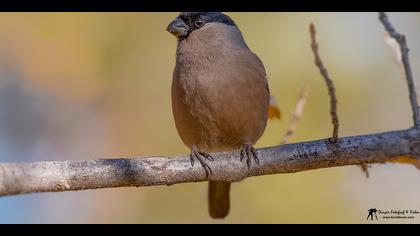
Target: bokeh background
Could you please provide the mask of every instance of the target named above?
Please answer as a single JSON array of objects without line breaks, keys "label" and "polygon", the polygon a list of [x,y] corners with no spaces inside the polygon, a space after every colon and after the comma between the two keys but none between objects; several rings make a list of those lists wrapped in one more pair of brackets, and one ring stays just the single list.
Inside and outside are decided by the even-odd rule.
[{"label": "bokeh background", "polygon": [[[175,60],[176,40],[164,28],[179,13],[0,13],[0,162],[15,162],[96,159],[101,158],[185,154],[189,151],[183,144],[177,134],[172,117],[170,94],[171,79]],[[325,169],[292,174],[282,174],[248,179],[233,185],[231,213],[224,221],[212,221],[207,214],[207,183],[199,183],[157,187],[91,190],[76,192],[34,194],[0,198],[0,223],[366,223],[367,210],[374,207],[381,209],[420,209],[420,171],[413,166],[396,164],[380,164],[370,169],[371,176],[368,180],[356,166]],[[282,121],[271,121],[257,146],[277,145],[282,139],[292,114],[301,85],[310,84],[311,90],[303,117],[292,141],[301,141],[325,138],[331,134],[327,89],[313,62],[308,30],[310,21],[316,24],[322,57],[336,85],[342,136],[355,135],[407,128],[412,124],[406,84],[392,49],[385,43],[383,27],[377,19],[377,13],[227,13],[236,21],[250,47],[263,61],[270,78],[269,85],[282,110]],[[391,20],[399,30],[407,35],[415,78],[420,78],[420,13],[389,13]],[[414,220],[382,221],[378,223],[420,223],[420,216]]]}]

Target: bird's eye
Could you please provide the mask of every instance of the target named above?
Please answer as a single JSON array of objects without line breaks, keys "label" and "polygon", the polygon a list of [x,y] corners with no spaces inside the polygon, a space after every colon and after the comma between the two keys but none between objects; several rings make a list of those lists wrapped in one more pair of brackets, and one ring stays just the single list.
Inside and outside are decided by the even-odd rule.
[{"label": "bird's eye", "polygon": [[199,28],[203,26],[204,24],[205,23],[201,20],[196,20],[195,22],[195,26]]}]

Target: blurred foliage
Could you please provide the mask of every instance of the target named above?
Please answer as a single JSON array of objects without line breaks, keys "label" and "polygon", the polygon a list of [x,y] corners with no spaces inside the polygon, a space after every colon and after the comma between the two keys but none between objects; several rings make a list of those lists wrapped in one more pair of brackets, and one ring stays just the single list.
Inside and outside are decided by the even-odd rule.
[{"label": "blurred foliage", "polygon": [[[175,59],[176,41],[164,28],[178,13],[0,13],[0,161],[14,162],[74,159],[87,159],[181,154],[189,152],[178,136],[173,122],[170,97],[170,86]],[[374,207],[381,209],[420,209],[419,171],[410,165],[374,165],[367,180],[357,167],[332,168],[299,173],[251,178],[232,186],[232,214],[224,221],[213,221],[208,217],[206,199],[207,183],[185,184],[168,187],[128,188],[28,195],[0,199],[0,222],[29,222],[160,223],[254,223],[365,223],[368,209]],[[327,90],[314,64],[309,42],[308,24],[312,22],[316,23],[321,55],[336,85],[341,128],[340,135],[353,135],[407,128],[412,124],[405,82],[395,62],[393,52],[385,43],[383,29],[374,13],[229,13],[239,25],[250,47],[263,61],[269,76],[270,89],[282,110],[282,121],[271,121],[257,146],[277,145],[282,139],[293,111],[300,87],[305,84],[311,84],[311,92],[300,124],[292,141],[301,141],[325,138],[331,134]],[[420,78],[420,13],[391,13],[390,17],[400,31],[407,34],[415,77]],[[420,222],[418,218],[407,223]]]}]

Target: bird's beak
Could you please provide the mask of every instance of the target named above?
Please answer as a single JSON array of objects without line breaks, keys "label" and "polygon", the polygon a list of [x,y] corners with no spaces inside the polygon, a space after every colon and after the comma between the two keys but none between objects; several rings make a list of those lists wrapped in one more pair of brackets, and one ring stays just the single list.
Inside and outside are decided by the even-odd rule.
[{"label": "bird's beak", "polygon": [[183,20],[178,17],[177,17],[169,24],[166,30],[178,38],[187,36],[188,34],[188,27]]}]

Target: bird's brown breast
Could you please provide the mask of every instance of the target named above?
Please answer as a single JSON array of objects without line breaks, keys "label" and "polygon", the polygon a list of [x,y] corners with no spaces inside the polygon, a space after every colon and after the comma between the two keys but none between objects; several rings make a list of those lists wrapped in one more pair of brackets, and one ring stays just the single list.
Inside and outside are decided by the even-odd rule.
[{"label": "bird's brown breast", "polygon": [[196,41],[193,36],[183,45],[178,45],[177,62],[173,75],[172,88],[172,104],[176,127],[183,142],[190,148],[194,145],[200,150],[209,152],[216,151],[226,151],[238,149],[244,143],[255,144],[262,135],[266,126],[268,113],[269,95],[264,67],[258,57],[246,47],[236,47],[228,48],[229,45],[224,45],[215,49],[210,48],[208,43]]}]

